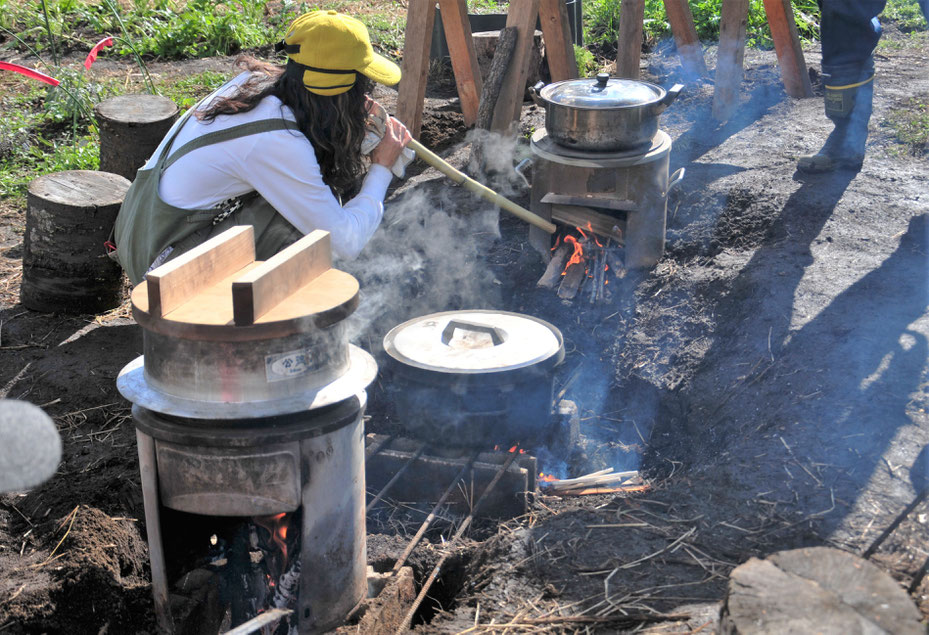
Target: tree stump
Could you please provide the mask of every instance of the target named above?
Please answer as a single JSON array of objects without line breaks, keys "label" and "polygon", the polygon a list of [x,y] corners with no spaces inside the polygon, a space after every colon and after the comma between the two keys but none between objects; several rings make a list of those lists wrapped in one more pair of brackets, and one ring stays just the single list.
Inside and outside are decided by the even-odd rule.
[{"label": "tree stump", "polygon": [[120,175],[132,181],[136,173],[153,153],[179,114],[178,107],[168,98],[156,95],[142,94],[120,95],[100,102],[95,108],[100,137],[100,170]]},{"label": "tree stump", "polygon": [[764,560],[752,558],[732,571],[726,601],[722,611],[720,632],[724,634],[745,634],[818,633],[822,634],[883,633],[925,635],[925,630],[920,624],[921,615],[908,595],[892,578],[870,562],[850,553],[827,547],[812,547],[774,553]]},{"label": "tree stump", "polygon": [[117,306],[121,303],[122,271],[118,264],[108,257],[104,243],[108,240],[118,212],[130,183],[123,176],[102,172],[78,170],[55,173],[36,178],[30,185],[28,192],[23,258],[23,277],[21,289],[21,303],[28,308],[39,311],[77,313],[97,313]]},{"label": "tree stump", "polygon": [[[490,72],[498,43],[501,38],[501,30],[472,33],[472,38],[482,78],[487,78]],[[527,86],[532,86],[539,81],[543,56],[543,43],[541,31],[535,31],[530,56],[529,73],[527,77]]]}]

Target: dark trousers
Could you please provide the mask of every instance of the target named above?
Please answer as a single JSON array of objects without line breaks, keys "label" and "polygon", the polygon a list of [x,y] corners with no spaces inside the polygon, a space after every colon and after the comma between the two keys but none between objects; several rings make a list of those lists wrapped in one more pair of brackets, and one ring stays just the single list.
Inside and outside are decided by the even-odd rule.
[{"label": "dark trousers", "polygon": [[863,65],[868,61],[880,38],[881,30],[877,17],[883,10],[887,0],[819,0],[821,12],[821,31],[822,65],[824,69],[831,68]]}]

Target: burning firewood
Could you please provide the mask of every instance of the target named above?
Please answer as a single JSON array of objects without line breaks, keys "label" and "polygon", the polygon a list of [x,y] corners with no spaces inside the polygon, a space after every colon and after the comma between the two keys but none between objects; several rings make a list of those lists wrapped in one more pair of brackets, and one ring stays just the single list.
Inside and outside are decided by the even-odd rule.
[{"label": "burning firewood", "polygon": [[570,495],[611,493],[625,491],[636,491],[643,484],[638,471],[613,472],[613,468],[609,468],[578,477],[566,479],[556,479],[542,475],[540,487],[549,493]]}]

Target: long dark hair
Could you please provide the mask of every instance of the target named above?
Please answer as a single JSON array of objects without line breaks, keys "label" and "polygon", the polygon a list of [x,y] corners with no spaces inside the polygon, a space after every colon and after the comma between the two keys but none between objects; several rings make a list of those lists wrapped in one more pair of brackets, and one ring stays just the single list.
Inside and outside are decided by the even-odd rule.
[{"label": "long dark hair", "polygon": [[235,61],[235,65],[251,72],[251,76],[230,96],[217,99],[195,114],[203,122],[213,121],[218,115],[242,113],[252,110],[261,100],[270,95],[277,97],[293,111],[298,127],[313,145],[324,181],[336,195],[347,197],[356,193],[365,165],[361,153],[361,144],[364,137],[367,114],[366,97],[372,86],[372,81],[359,74],[354,85],[347,92],[333,96],[316,95],[305,88],[299,73],[286,72],[285,67],[264,62],[248,56],[241,56]]}]

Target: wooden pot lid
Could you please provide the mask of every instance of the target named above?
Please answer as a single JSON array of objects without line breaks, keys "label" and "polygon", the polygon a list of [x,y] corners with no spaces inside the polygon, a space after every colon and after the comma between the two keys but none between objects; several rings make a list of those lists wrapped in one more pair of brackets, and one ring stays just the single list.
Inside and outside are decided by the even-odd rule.
[{"label": "wooden pot lid", "polygon": [[237,226],[146,274],[146,280],[134,289],[131,295],[134,319],[145,329],[176,337],[224,341],[244,341],[284,336],[314,328],[325,328],[349,316],[357,308],[359,284],[351,274],[331,268],[330,233],[316,230],[266,261],[255,261],[254,229],[250,226]]}]

